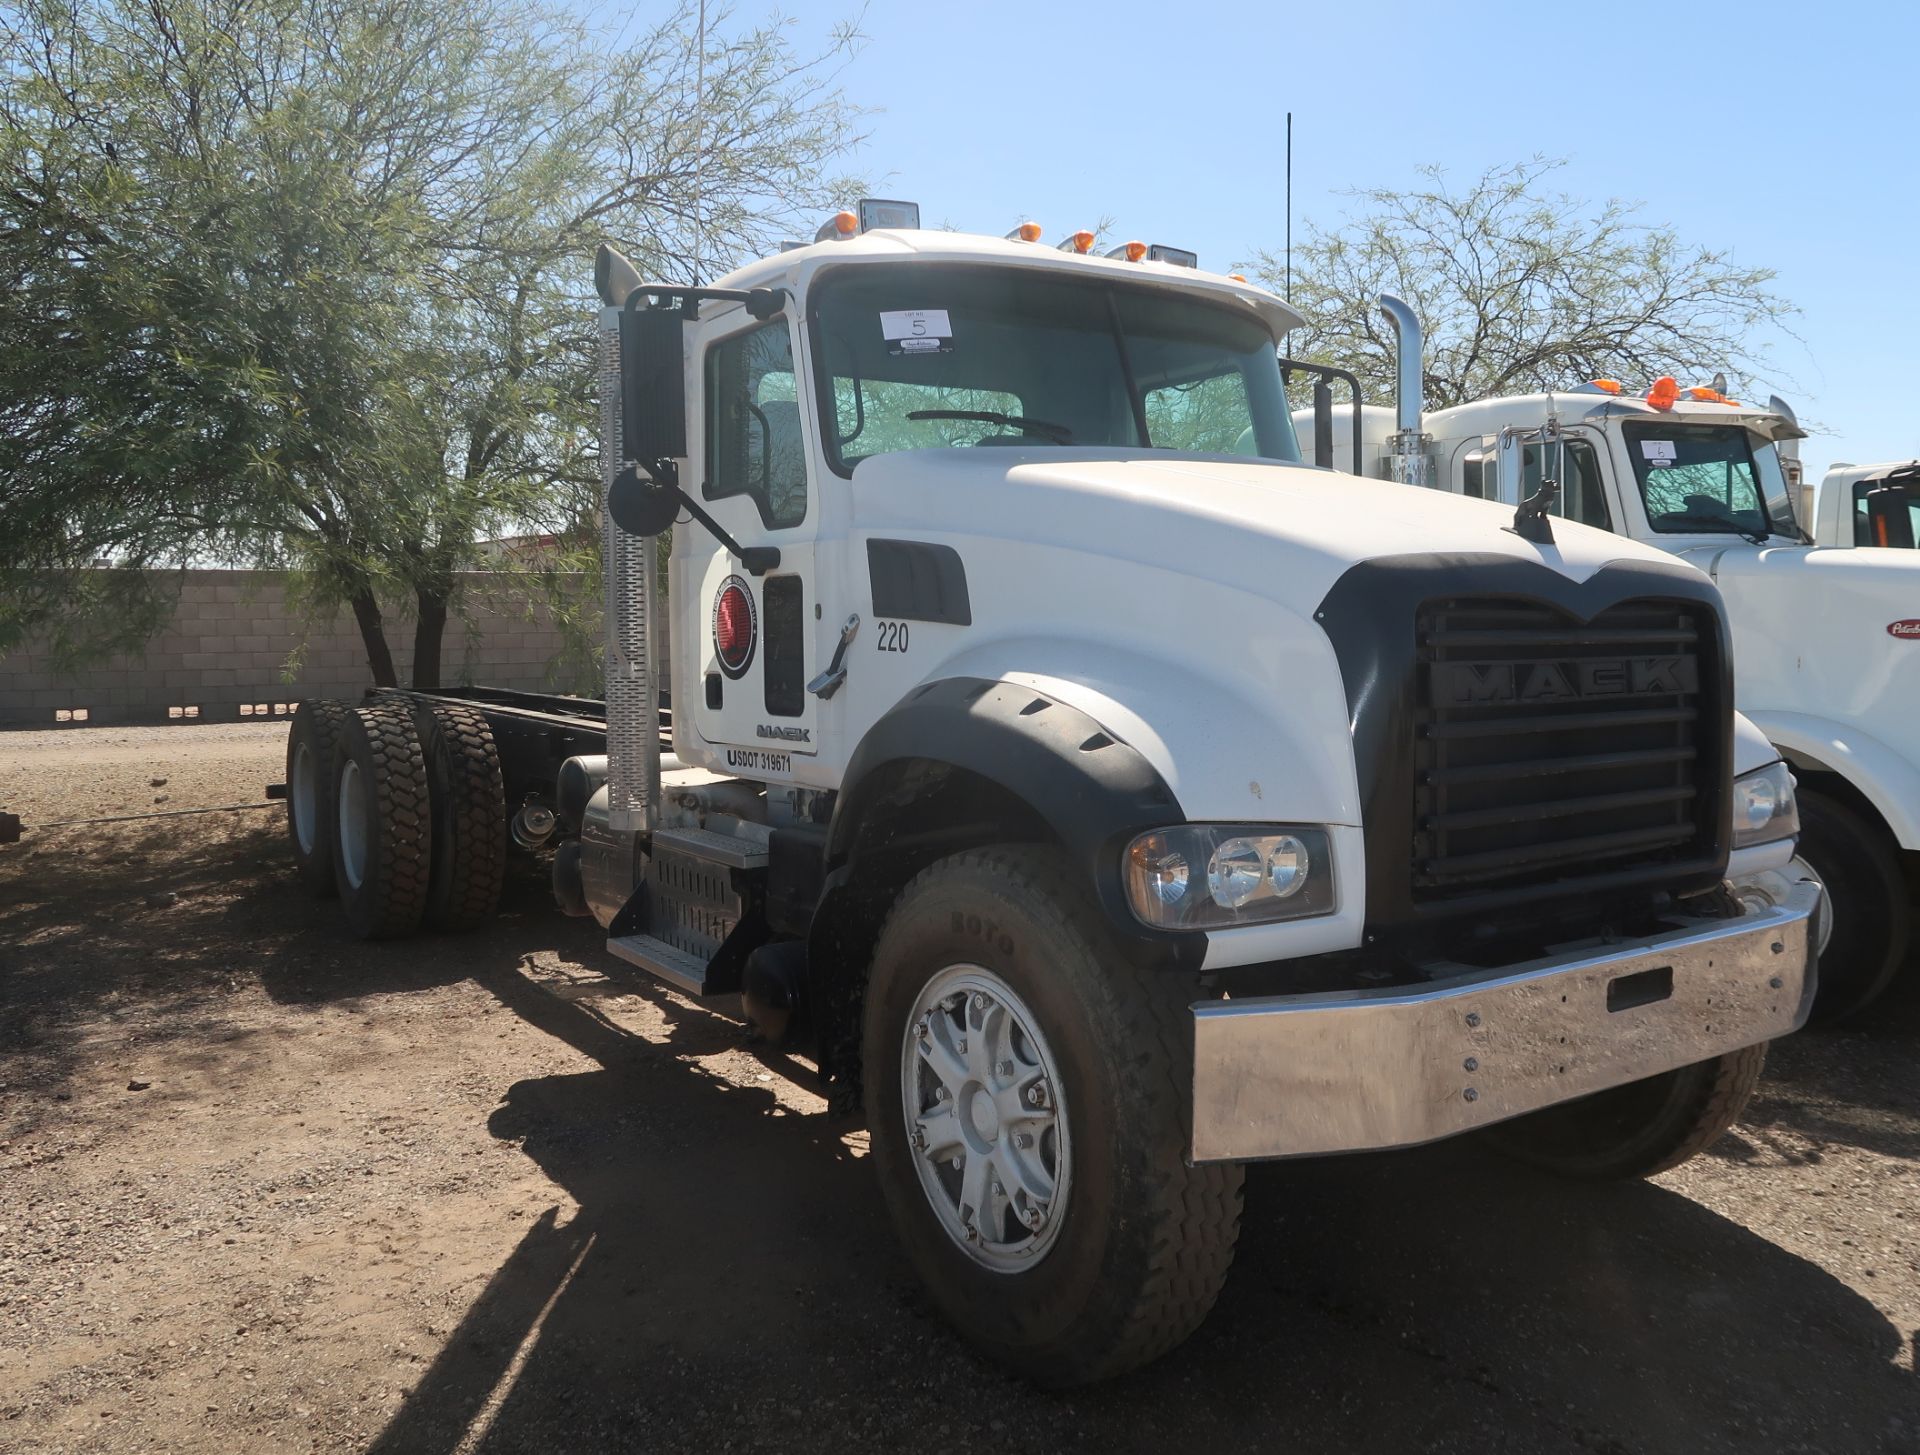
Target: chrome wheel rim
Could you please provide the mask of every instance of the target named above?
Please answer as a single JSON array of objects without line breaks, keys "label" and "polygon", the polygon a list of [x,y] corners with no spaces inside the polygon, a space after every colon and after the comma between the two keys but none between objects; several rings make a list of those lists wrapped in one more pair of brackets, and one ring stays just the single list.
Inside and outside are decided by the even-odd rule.
[{"label": "chrome wheel rim", "polygon": [[339,849],[343,874],[349,887],[357,889],[362,882],[367,856],[367,807],[364,799],[362,774],[356,762],[348,758],[343,765],[338,786]]},{"label": "chrome wheel rim", "polygon": [[1824,954],[1832,937],[1834,926],[1834,915],[1831,899],[1823,880],[1812,864],[1803,857],[1796,857],[1789,866],[1789,872],[1811,881],[1819,887],[1820,895],[1814,911],[1811,932],[1816,954]]},{"label": "chrome wheel rim", "polygon": [[999,976],[977,965],[963,964],[944,968],[923,987],[907,1019],[901,1058],[901,1088],[906,1135],[923,1191],[943,1230],[968,1257],[993,1271],[1012,1273],[1032,1267],[1053,1247],[1066,1210],[1071,1166],[1067,1111],[1054,1058],[1032,1012]]},{"label": "chrome wheel rim", "polygon": [[289,800],[297,842],[302,853],[312,855],[317,838],[318,800],[317,772],[312,752],[306,743],[300,743],[295,750]]}]

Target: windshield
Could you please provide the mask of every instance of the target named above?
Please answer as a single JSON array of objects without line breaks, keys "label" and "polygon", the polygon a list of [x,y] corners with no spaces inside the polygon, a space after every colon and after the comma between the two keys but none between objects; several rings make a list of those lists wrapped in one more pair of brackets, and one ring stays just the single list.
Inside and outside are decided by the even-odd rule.
[{"label": "windshield", "polygon": [[[1790,515],[1776,516],[1757,470],[1749,434],[1743,427],[1633,421],[1623,425],[1627,446],[1653,531],[1671,533],[1725,532],[1758,535],[1792,532]],[[1784,484],[1778,506],[1784,512]]]},{"label": "windshield", "polygon": [[933,447],[1098,446],[1241,455],[1290,462],[1300,460],[1271,333],[1252,316],[1185,297],[1036,269],[920,266],[863,266],[827,276],[815,294],[812,313],[828,460],[842,474],[875,454]]}]

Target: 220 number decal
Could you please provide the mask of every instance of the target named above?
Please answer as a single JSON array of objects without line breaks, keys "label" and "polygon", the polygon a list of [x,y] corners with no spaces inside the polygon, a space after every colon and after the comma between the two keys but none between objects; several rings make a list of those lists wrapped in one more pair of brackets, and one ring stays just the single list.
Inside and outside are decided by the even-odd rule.
[{"label": "220 number decal", "polygon": [[909,630],[907,622],[882,621],[877,622],[878,631],[877,650],[881,652],[895,652],[904,653],[908,650]]}]

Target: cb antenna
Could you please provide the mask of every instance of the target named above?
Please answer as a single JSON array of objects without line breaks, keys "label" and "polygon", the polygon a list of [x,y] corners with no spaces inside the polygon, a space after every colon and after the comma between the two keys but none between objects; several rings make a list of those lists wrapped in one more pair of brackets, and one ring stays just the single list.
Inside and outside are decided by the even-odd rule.
[{"label": "cb antenna", "polygon": [[1285,275],[1284,298],[1291,303],[1291,223],[1292,219],[1291,194],[1293,114],[1288,110],[1286,117],[1285,174]]},{"label": "cb antenna", "polygon": [[697,30],[697,64],[695,104],[695,152],[692,180],[692,210],[693,228],[692,257],[692,284],[697,287],[702,284],[702,203],[701,186],[704,157],[704,78],[707,31],[707,0],[699,0]]}]

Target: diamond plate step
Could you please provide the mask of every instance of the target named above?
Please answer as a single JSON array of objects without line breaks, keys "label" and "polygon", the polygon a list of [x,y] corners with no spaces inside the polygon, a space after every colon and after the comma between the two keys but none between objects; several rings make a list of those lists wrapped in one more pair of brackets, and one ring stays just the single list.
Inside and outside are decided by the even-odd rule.
[{"label": "diamond plate step", "polygon": [[636,934],[608,939],[607,950],[623,960],[655,975],[691,995],[700,996],[707,994],[708,962],[700,956],[687,952],[651,935]]},{"label": "diamond plate step", "polygon": [[679,853],[698,860],[734,868],[749,869],[766,867],[769,857],[767,847],[755,840],[740,838],[705,829],[674,827],[655,829],[652,836],[655,853],[665,850]]}]

